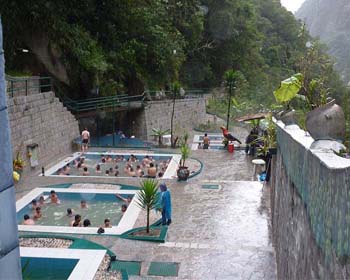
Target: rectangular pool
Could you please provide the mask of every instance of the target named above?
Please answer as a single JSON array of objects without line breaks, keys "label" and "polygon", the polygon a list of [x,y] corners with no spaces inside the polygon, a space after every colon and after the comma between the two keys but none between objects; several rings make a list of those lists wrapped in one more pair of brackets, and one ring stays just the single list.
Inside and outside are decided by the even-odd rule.
[{"label": "rectangular pool", "polygon": [[[147,156],[152,162],[157,169],[157,174],[161,173],[163,174],[162,179],[170,179],[175,177],[177,167],[181,157],[180,155],[172,154],[133,153],[95,152],[89,152],[87,153],[75,153],[71,156],[67,158],[45,171],[45,176],[59,176],[82,177],[80,176],[89,177],[119,177],[123,178],[128,177],[135,177],[126,173],[124,169],[128,163],[136,173],[137,169],[147,175],[148,164],[143,161]],[[134,156],[135,161],[126,161],[132,156]],[[83,159],[83,165],[78,167],[78,162]],[[88,174],[84,174],[84,167],[88,169]],[[68,165],[68,170],[63,171]],[[100,170],[96,170],[99,164]],[[106,173],[108,170],[108,176]]]},{"label": "rectangular pool", "polygon": [[[19,226],[19,230],[24,231],[49,232],[68,233],[96,234],[98,228],[104,224],[104,219],[109,218],[113,228],[106,228],[104,233],[111,234],[120,234],[132,228],[136,221],[140,210],[136,202],[135,193],[138,191],[132,190],[112,190],[90,189],[64,189],[36,188],[21,199],[17,201],[16,205],[17,211],[17,219]],[[38,200],[40,196],[48,197],[51,190],[55,190],[60,201],[60,204],[51,204],[47,198],[41,207],[42,217],[35,222],[35,225],[22,225],[24,214],[31,216],[35,213],[31,208],[31,201],[34,199]],[[68,207],[72,209],[74,215],[78,214],[82,216],[81,223],[85,219],[89,219],[92,225],[88,227],[71,227],[70,224],[74,218],[66,215]],[[122,204],[128,204],[115,196],[116,193],[125,198],[131,197],[132,199],[124,215],[121,210]],[[86,200],[88,208],[81,208],[80,205],[81,200]]]}]

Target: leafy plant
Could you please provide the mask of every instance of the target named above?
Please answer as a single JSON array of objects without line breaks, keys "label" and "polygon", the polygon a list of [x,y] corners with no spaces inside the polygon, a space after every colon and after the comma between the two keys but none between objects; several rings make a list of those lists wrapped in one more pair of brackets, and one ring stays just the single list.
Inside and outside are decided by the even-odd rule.
[{"label": "leafy plant", "polygon": [[188,158],[190,154],[190,149],[188,145],[186,144],[182,144],[180,150],[181,154],[180,167],[185,167],[185,162]]},{"label": "leafy plant", "polygon": [[145,179],[140,182],[141,188],[137,195],[138,198],[137,203],[140,208],[146,210],[147,214],[147,219],[146,232],[149,233],[150,223],[149,219],[150,213],[151,210],[156,208],[157,204],[159,200],[158,183],[158,181],[153,179]]},{"label": "leafy plant", "polygon": [[298,73],[281,82],[280,86],[275,92],[274,90],[274,95],[277,102],[284,104],[289,103],[293,98],[297,96],[303,85],[303,75],[300,73]]},{"label": "leafy plant", "polygon": [[17,171],[20,170],[22,170],[25,166],[25,161],[21,156],[19,150],[16,155],[16,157],[13,161],[13,169]]},{"label": "leafy plant", "polygon": [[158,145],[161,146],[162,146],[163,142],[162,144],[162,137],[170,132],[170,130],[168,129],[164,130],[155,128],[152,128],[152,130],[153,134],[150,136],[154,136],[158,137]]},{"label": "leafy plant", "polygon": [[265,119],[267,124],[266,129],[264,132],[264,135],[258,138],[256,142],[262,142],[263,146],[258,149],[258,153],[262,154],[266,156],[268,153],[270,149],[278,147],[277,146],[277,145],[276,124],[273,122],[271,113]]}]

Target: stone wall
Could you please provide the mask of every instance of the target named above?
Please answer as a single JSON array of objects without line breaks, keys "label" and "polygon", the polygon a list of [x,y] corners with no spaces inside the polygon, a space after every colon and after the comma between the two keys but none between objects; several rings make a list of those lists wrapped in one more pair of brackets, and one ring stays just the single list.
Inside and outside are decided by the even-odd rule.
[{"label": "stone wall", "polygon": [[310,136],[306,136],[304,131],[295,126],[288,126],[284,128],[283,124],[278,124],[277,135],[279,147],[278,154],[273,161],[272,169],[274,173],[272,177],[272,208],[273,232],[275,244],[278,273],[278,279],[350,279],[350,264],[348,260],[350,253],[350,187],[349,183],[350,167],[350,160],[339,157],[329,150],[310,150],[313,140]]},{"label": "stone wall", "polygon": [[[170,129],[172,108],[172,100],[165,100],[161,101],[152,101],[148,103],[143,111],[140,111],[134,114],[129,113],[131,124],[133,120],[134,122],[135,135],[146,140],[153,140],[152,133],[152,128]],[[205,122],[206,118],[206,109],[205,98],[190,98],[186,99],[176,99],[174,119],[174,125],[175,135],[181,136],[185,131],[201,123]]]},{"label": "stone wall", "polygon": [[27,166],[26,171],[30,170],[29,164],[29,160],[27,156],[27,145],[38,144],[39,153],[38,154],[39,164],[38,169],[51,162],[56,158],[60,157],[72,151],[72,140],[79,136],[79,132],[78,123],[75,118],[63,105],[55,96],[53,92],[45,92],[47,93],[36,94],[25,96],[18,96],[8,99],[8,108],[11,132],[11,138],[13,150],[13,157],[20,151],[21,157],[27,161]]}]

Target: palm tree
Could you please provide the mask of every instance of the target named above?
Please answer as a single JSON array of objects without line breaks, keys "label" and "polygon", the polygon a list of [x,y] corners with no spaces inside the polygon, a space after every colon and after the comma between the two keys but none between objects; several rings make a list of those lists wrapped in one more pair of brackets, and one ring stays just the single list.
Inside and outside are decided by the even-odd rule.
[{"label": "palm tree", "polygon": [[185,167],[185,164],[186,158],[187,160],[190,154],[190,149],[187,144],[183,144],[180,149],[181,154],[180,167]]},{"label": "palm tree", "polygon": [[162,146],[162,137],[170,132],[170,130],[168,129],[164,130],[155,128],[152,128],[152,130],[153,134],[150,136],[154,136],[158,137],[158,145],[161,146]]},{"label": "palm tree", "polygon": [[150,210],[155,209],[157,204],[159,200],[158,184],[158,180],[148,179],[147,179],[140,181],[141,189],[138,193],[138,198],[137,203],[140,208],[146,210],[147,212],[147,221],[146,232],[149,233],[149,227],[150,229],[149,220]]}]

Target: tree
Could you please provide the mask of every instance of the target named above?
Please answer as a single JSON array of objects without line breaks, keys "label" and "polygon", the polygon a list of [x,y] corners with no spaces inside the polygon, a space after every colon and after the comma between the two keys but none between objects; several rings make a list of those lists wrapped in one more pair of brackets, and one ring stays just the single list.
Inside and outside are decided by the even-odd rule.
[{"label": "tree", "polygon": [[226,129],[229,129],[230,112],[231,106],[232,94],[233,92],[236,88],[238,81],[238,80],[242,78],[242,74],[238,71],[234,71],[233,69],[225,72],[224,78],[225,78],[226,87],[228,88],[228,103],[227,118],[227,122]]},{"label": "tree", "polygon": [[146,210],[147,214],[147,219],[146,232],[149,233],[150,224],[149,219],[151,209],[155,209],[157,204],[159,200],[158,184],[158,180],[149,179],[145,179],[140,182],[141,188],[137,195],[138,200],[137,201],[138,206],[142,209]]}]

